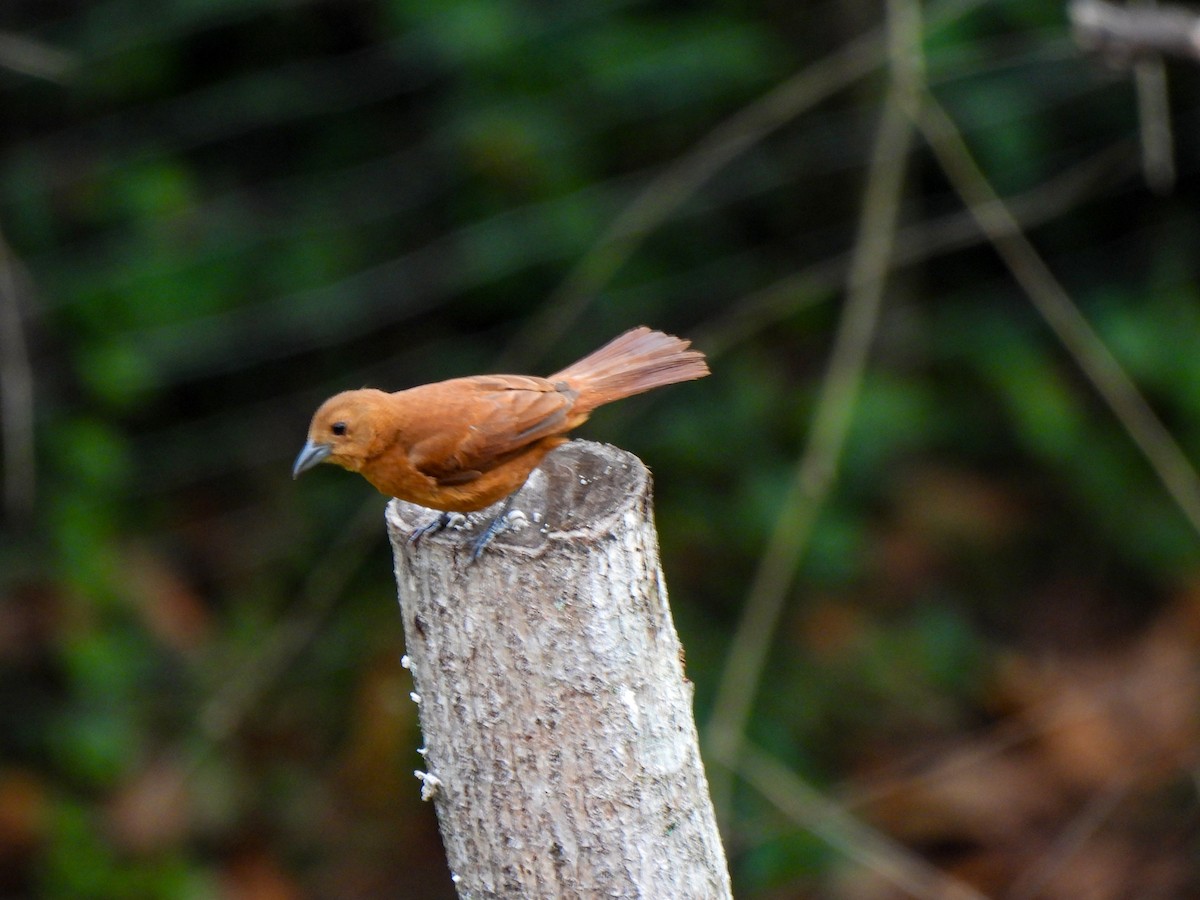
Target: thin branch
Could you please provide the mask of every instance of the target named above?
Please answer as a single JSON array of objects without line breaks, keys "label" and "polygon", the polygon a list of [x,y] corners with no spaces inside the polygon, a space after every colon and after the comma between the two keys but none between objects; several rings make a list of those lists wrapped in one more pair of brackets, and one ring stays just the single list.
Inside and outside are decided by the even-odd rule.
[{"label": "thin branch", "polygon": [[737,760],[722,761],[734,765],[739,776],[758,791],[760,795],[793,821],[858,863],[914,897],[941,900],[985,900],[984,895],[969,885],[934,867],[896,841],[853,816],[841,805],[823,795],[770,755],[747,743],[742,746]]},{"label": "thin branch", "polygon": [[0,442],[4,463],[4,508],[13,520],[33,514],[36,497],[36,458],[34,434],[34,380],[24,333],[22,310],[25,287],[17,262],[4,237],[0,233]]},{"label": "thin branch", "polygon": [[[516,336],[501,362],[509,368],[536,360],[543,348],[554,346],[584,312],[588,305],[636,251],[645,239],[726,165],[813,106],[873,71],[884,57],[884,32],[880,28],[865,34],[794,75],[720,124],[645,186],[576,265],[544,305],[543,312]],[[932,6],[928,18],[942,25],[952,23],[983,4],[986,0],[945,0]]]},{"label": "thin branch", "polygon": [[[811,305],[825,301],[846,281],[850,252],[828,256],[736,300],[727,306],[727,311],[693,332],[693,340],[713,359],[765,329]],[[1130,163],[1133,147],[1131,141],[1123,138],[1073,167],[1006,201],[1024,229],[1048,222],[1077,207],[1082,200],[1097,194],[1099,185],[1110,189],[1129,180],[1137,172],[1136,163]],[[956,210],[935,219],[910,223],[898,230],[890,267],[893,271],[987,241],[968,211]]]},{"label": "thin branch", "polygon": [[[1157,709],[1163,705],[1190,706],[1200,667],[1190,666],[1149,686],[1138,683],[1127,667],[1122,667],[1070,704],[1064,704],[1055,696],[1040,698],[1017,717],[1003,720],[984,734],[975,737],[952,754],[930,762],[922,763],[923,751],[907,760],[894,759],[890,765],[893,775],[879,775],[871,784],[857,782],[838,790],[839,802],[850,811],[882,804],[899,793],[910,793],[924,785],[944,783],[973,771],[984,772],[991,761],[1024,745],[1054,737],[1055,733],[1067,731],[1089,721],[1120,716],[1131,701],[1141,708]],[[1112,659],[1106,659],[1106,665],[1111,667]]]},{"label": "thin branch", "polygon": [[1079,813],[1049,846],[1040,860],[1020,875],[1008,890],[1004,900],[1034,900],[1039,897],[1047,896],[1046,889],[1056,873],[1076,854],[1083,848],[1129,795],[1136,780],[1127,774],[1115,779],[1101,791],[1092,796]]},{"label": "thin branch", "polygon": [[[918,79],[913,49],[921,37],[916,7],[894,1],[889,6],[891,79],[884,101],[867,177],[862,216],[848,278],[846,303],[816,407],[809,443],[799,461],[772,534],[748,594],[745,608],[731,645],[706,734],[709,751],[728,766],[736,762],[765,662],[796,570],[817,517],[833,485],[859,393],[871,343],[875,335],[894,243],[912,128],[907,110]],[[732,785],[728,771],[716,771],[711,778],[713,797],[720,814],[728,814]]]},{"label": "thin branch", "polygon": [[1200,478],[1180,446],[1169,432],[1022,231],[1018,221],[987,180],[969,150],[957,126],[932,94],[926,93],[920,112],[920,126],[945,174],[1026,295],[1116,417],[1195,530],[1200,535]]},{"label": "thin branch", "polygon": [[582,258],[547,301],[542,314],[511,342],[504,364],[536,358],[540,348],[552,346],[580,316],[590,301],[626,262],[649,235],[727,164],[805,111],[861,78],[879,64],[881,41],[878,32],[870,32],[796,74],[720,124],[645,186]]},{"label": "thin branch", "polygon": [[1160,55],[1177,56],[1195,61],[1200,59],[1200,16],[1188,9],[1176,6],[1122,6],[1103,0],[1073,0],[1067,8],[1076,40],[1085,50],[1101,54],[1114,64],[1125,65],[1135,59]]},{"label": "thin branch", "polygon": [[[314,561],[288,618],[255,647],[253,653],[227,667],[228,677],[220,689],[203,707],[197,717],[202,735],[209,744],[200,750],[213,749],[233,736],[255,710],[278,679],[315,636],[337,600],[376,544],[370,538],[378,533],[381,514],[380,499],[373,495],[360,509],[321,556]],[[198,762],[202,754],[198,752],[192,756]]]},{"label": "thin branch", "polygon": [[[1156,193],[1163,195],[1170,193],[1176,183],[1176,168],[1174,158],[1174,140],[1170,115],[1168,88],[1165,62],[1159,55],[1139,59],[1134,65],[1134,82],[1136,91],[1143,172],[1147,185]],[[1148,11],[1156,9],[1156,0],[1140,0],[1139,6]]]},{"label": "thin branch", "polygon": [[0,31],[0,67],[22,74],[56,82],[66,81],[67,76],[78,66],[78,60],[72,55],[39,41],[7,31]]}]

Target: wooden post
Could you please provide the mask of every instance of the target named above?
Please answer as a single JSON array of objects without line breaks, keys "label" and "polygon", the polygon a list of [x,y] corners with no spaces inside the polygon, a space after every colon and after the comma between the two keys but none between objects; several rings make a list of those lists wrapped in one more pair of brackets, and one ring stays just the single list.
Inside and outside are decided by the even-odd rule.
[{"label": "wooden post", "polygon": [[692,710],[693,688],[684,675],[681,649],[670,614],[653,523],[649,473],[636,457],[610,446],[576,440],[554,451],[531,477],[513,505],[524,517],[524,527],[501,532],[471,566],[469,542],[487,516],[473,515],[468,527],[426,536],[413,548],[408,535],[436,514],[394,499],[387,511],[407,649],[426,747],[423,793],[434,801],[449,862],[461,898],[686,898],[690,900],[731,897],[728,874],[699,752]]}]

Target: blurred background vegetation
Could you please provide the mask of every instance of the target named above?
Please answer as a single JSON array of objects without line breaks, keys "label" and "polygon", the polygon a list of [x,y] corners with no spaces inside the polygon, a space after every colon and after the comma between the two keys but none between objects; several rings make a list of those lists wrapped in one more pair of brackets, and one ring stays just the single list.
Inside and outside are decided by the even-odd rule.
[{"label": "blurred background vegetation", "polygon": [[331,392],[367,384],[391,388],[484,371],[552,372],[625,328],[644,323],[691,337],[711,355],[714,377],[602,410],[582,435],[628,447],[654,468],[663,556],[739,898],[944,896],[951,887],[1003,898],[1179,897],[1199,894],[1196,767],[1200,573],[1195,459],[1200,455],[1197,73],[1187,62],[1118,67],[1080,52],[1057,1],[681,0],[288,0],[11,0],[0,9],[0,386],[3,390],[4,535],[0,553],[0,897],[452,898],[431,807],[418,801],[419,746],[379,495],[331,468],[293,484],[288,472],[314,407]]}]

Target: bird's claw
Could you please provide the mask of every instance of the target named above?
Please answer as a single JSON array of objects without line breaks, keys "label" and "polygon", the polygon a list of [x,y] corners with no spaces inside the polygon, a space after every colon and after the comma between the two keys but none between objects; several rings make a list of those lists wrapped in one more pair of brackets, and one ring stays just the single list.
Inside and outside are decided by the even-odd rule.
[{"label": "bird's claw", "polygon": [[462,519],[461,513],[441,512],[437,518],[430,522],[413,530],[406,541],[410,547],[416,547],[422,538],[429,534],[439,533],[449,527],[457,518]]},{"label": "bird's claw", "polygon": [[490,520],[480,535],[471,542],[470,547],[469,563],[474,563],[494,537],[506,528],[508,524],[506,512],[503,512]]},{"label": "bird's claw", "polygon": [[472,541],[470,545],[471,550],[469,558],[469,564],[475,562],[487,545],[500,533],[511,528],[521,529],[528,520],[526,514],[519,510],[510,510],[505,508],[489,522],[481,534]]}]

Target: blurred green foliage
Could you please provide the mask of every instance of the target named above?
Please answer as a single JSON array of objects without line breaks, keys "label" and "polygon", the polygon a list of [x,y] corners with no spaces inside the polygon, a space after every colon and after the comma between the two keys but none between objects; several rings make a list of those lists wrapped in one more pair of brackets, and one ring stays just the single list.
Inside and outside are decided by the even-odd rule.
[{"label": "blurred green foliage", "polygon": [[[738,615],[806,439],[843,298],[836,272],[855,240],[866,161],[882,94],[879,70],[748,145],[655,227],[566,330],[530,350],[526,339],[554,319],[549,299],[632,199],[731,115],[883,20],[876,3],[476,1],[224,0],[13,2],[0,13],[0,31],[65,52],[71,65],[47,78],[1,59],[0,228],[30,289],[21,299],[24,341],[33,384],[37,471],[4,474],[38,480],[35,511],[7,510],[0,565],[0,750],[0,802],[25,797],[0,846],[0,894],[53,897],[452,896],[432,821],[407,774],[419,761],[378,496],[330,471],[295,486],[287,476],[313,407],[332,391],[369,384],[393,388],[490,369],[512,347],[526,348],[514,368],[549,372],[636,323],[712,336],[714,378],[598,413],[585,436],[625,445],[654,466],[665,564],[704,724]],[[749,732],[755,741],[824,789],[846,787],[871,759],[950,739],[991,718],[990,678],[1004,652],[1100,645],[1127,636],[1194,584],[1200,544],[1137,450],[974,230],[940,246],[962,208],[923,146],[911,159],[902,221],[917,251],[895,272],[837,480],[806,550]],[[1200,299],[1195,288],[1196,74],[1169,69],[1179,180],[1170,198],[1146,191],[1136,172],[1137,107],[1129,78],[1075,52],[1060,5],[1009,0],[993,4],[931,4],[925,43],[929,77],[997,189],[1051,207],[1063,200],[1052,179],[1111,158],[1061,210],[1032,219],[1031,238],[1192,460],[1200,450]],[[746,790],[739,794],[728,840],[738,897],[834,896],[843,858]],[[759,309],[755,293],[800,271],[818,284]],[[172,805],[145,786],[159,763],[187,786]],[[1080,585],[1056,617],[1044,611],[1065,582]]]}]

